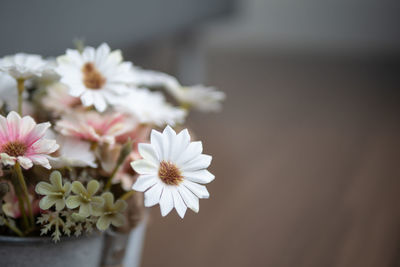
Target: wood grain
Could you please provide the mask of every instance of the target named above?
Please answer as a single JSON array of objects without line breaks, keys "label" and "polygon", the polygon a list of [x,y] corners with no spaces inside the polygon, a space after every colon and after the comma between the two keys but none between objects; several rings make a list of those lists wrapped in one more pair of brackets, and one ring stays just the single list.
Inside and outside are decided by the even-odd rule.
[{"label": "wood grain", "polygon": [[213,155],[212,172],[216,174],[216,180],[208,186],[212,199],[201,201],[199,215],[189,212],[182,222],[175,213],[162,219],[157,208],[151,210],[152,216],[144,251],[143,266],[297,266],[349,266],[372,267],[399,266],[400,252],[400,123],[399,62],[390,60],[334,58],[311,58],[307,56],[272,56],[267,54],[214,51],[208,55],[210,83],[216,85],[228,94],[223,113],[211,115],[193,114],[190,126],[204,142],[205,152]]}]

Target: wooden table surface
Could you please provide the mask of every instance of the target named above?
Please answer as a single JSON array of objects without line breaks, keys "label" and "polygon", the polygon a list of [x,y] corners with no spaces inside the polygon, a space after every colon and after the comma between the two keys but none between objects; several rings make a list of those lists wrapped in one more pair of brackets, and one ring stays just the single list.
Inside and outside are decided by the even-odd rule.
[{"label": "wooden table surface", "polygon": [[183,221],[174,213],[162,219],[158,207],[153,209],[143,255],[143,266],[230,266],[322,266],[375,267],[400,266],[400,92],[399,60],[350,59],[333,57],[312,58],[305,56],[273,56],[266,54],[215,51],[208,56],[209,83],[217,85],[228,94],[223,113],[213,115],[194,114],[190,124],[204,143],[205,152],[214,155],[211,171],[216,175],[216,180],[208,186],[212,198],[200,202],[199,215],[189,211]]}]

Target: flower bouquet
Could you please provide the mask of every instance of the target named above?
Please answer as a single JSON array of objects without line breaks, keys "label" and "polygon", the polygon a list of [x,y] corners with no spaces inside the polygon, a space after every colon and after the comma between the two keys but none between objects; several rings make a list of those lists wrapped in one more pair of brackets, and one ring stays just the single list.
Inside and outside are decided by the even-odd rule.
[{"label": "flower bouquet", "polygon": [[[119,50],[111,51],[106,43],[96,48],[68,49],[65,54],[54,59],[44,59],[40,56],[20,53],[0,58],[0,237],[15,236],[27,241],[42,236],[48,236],[54,243],[74,235],[82,240],[89,236],[99,236],[99,232],[109,230],[126,232],[135,227],[141,218],[143,206],[150,207],[159,204],[163,217],[174,208],[182,219],[187,209],[199,212],[199,199],[210,197],[205,185],[215,178],[208,170],[212,157],[203,153],[201,141],[192,141],[188,130],[182,126],[189,110],[218,111],[225,94],[211,87],[198,86],[184,87],[173,77],[164,73],[142,69],[124,60]],[[171,97],[171,103],[167,102],[165,93]],[[48,245],[55,248],[64,243]]]}]

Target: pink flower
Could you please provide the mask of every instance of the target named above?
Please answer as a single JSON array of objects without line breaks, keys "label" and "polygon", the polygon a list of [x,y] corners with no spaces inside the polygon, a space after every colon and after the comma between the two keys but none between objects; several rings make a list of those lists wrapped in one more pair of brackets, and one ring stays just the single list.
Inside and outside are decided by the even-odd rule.
[{"label": "pink flower", "polygon": [[[19,208],[18,199],[13,186],[9,183],[9,186],[10,190],[5,196],[3,199],[4,201],[4,205],[3,203],[2,208],[5,214],[10,217],[16,219],[21,217],[21,212]],[[35,197],[34,190],[31,189],[33,188],[29,188],[28,196],[32,206],[34,216],[35,215],[39,213],[40,213],[39,200],[39,199]],[[25,202],[25,209],[28,214],[28,208]]]},{"label": "pink flower", "polygon": [[48,87],[47,91],[47,95],[42,99],[42,105],[47,109],[54,112],[56,116],[57,115],[68,113],[78,108],[82,108],[80,99],[76,97],[69,95],[68,91],[68,87],[63,84],[59,83],[55,83]]},{"label": "pink flower", "polygon": [[125,116],[121,113],[105,114],[100,114],[91,110],[91,112],[70,114],[63,116],[61,120],[56,123],[56,128],[62,135],[76,137],[85,140],[101,143],[114,144],[117,137],[123,135],[131,130],[134,124],[129,122]]},{"label": "pink flower", "polygon": [[13,165],[18,161],[24,169],[30,169],[34,164],[41,165],[46,168],[51,169],[47,156],[48,155],[56,151],[59,147],[54,140],[45,139],[44,136],[46,131],[50,126],[49,122],[37,124],[30,116],[21,117],[15,112],[13,111],[8,114],[7,118],[0,115],[0,159],[3,164],[9,165]]}]

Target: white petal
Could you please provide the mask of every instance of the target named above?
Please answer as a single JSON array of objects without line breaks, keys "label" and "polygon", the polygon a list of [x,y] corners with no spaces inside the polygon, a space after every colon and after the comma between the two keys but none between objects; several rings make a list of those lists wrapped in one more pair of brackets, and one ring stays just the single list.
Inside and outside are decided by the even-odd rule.
[{"label": "white petal", "polygon": [[33,163],[29,158],[25,157],[18,157],[18,161],[20,164],[24,169],[28,169],[32,167],[33,165]]},{"label": "white petal", "polygon": [[199,201],[198,197],[194,195],[191,191],[184,186],[180,186],[179,185],[178,190],[181,196],[188,208],[189,208],[195,212],[197,213],[199,210]]},{"label": "white petal", "polygon": [[[21,121],[20,132],[20,138],[24,138],[36,127],[37,128],[40,124],[37,125],[36,124],[32,117],[28,116],[24,116]],[[44,135],[44,130],[43,133]]]},{"label": "white petal", "polygon": [[185,180],[181,183],[199,198],[209,198],[209,193],[206,188],[205,186],[197,184],[187,180]]},{"label": "white petal", "polygon": [[33,163],[37,165],[40,165],[48,169],[51,169],[48,158],[42,155],[35,155],[33,156],[29,156],[29,159],[32,160]]},{"label": "white petal", "polygon": [[177,161],[180,156],[187,148],[190,142],[190,137],[189,133],[187,129],[183,129],[179,134],[178,133],[175,140],[175,144],[172,148],[171,146],[172,153],[171,153],[173,156],[171,158],[172,161]]},{"label": "white petal", "polygon": [[139,160],[137,160],[131,163],[132,168],[138,173],[141,174],[156,174],[158,170],[158,168],[151,162],[147,160],[143,159]]},{"label": "white petal", "polygon": [[190,161],[195,158],[201,154],[203,149],[201,141],[197,141],[195,142],[191,142],[186,149],[179,157],[176,162],[179,166],[183,166],[185,163]]},{"label": "white petal", "polygon": [[163,137],[161,133],[153,129],[151,132],[151,143],[153,146],[158,156],[158,158],[161,162],[164,159],[163,154],[164,154],[163,149]]},{"label": "white petal", "polygon": [[100,65],[99,66],[103,63],[105,63],[106,59],[107,59],[108,55],[110,52],[110,48],[106,43],[102,43],[97,49],[96,54],[96,60],[95,58],[96,65]]},{"label": "white petal", "polygon": [[[46,123],[41,123],[36,125],[25,137],[25,141],[28,146],[30,146],[31,145],[44,136],[47,130],[51,125],[49,122],[44,122]],[[24,119],[26,118],[28,117],[24,117]],[[29,127],[28,125],[27,127]],[[32,120],[33,122],[33,119]]]},{"label": "white petal", "polygon": [[89,62],[93,62],[95,58],[94,59],[95,55],[95,49],[92,47],[85,47],[84,51],[82,52],[82,56],[84,60],[84,61]]},{"label": "white petal", "polygon": [[102,112],[107,108],[107,106],[106,102],[101,94],[93,94],[94,103],[93,103],[97,111]]},{"label": "white petal", "polygon": [[185,212],[186,214],[187,207],[184,202],[176,187],[173,187],[172,189],[172,193],[174,205],[176,210],[178,214],[181,218],[184,218]]},{"label": "white petal", "polygon": [[144,193],[144,203],[145,207],[150,207],[155,205],[158,203],[159,203],[162,191],[164,186],[160,183],[158,182],[152,187]]},{"label": "white petal", "polygon": [[16,111],[12,111],[8,114],[7,119],[8,130],[9,140],[14,140],[19,139],[20,129],[20,124],[21,118],[18,113],[14,112]]},{"label": "white petal", "polygon": [[32,150],[34,154],[50,154],[56,151],[59,147],[59,146],[56,142],[56,140],[42,139],[40,139],[34,143],[31,147]]},{"label": "white petal", "polygon": [[140,175],[132,187],[132,189],[140,192],[144,192],[145,191],[152,186],[157,183],[158,179],[156,176],[152,175]]},{"label": "white petal", "polygon": [[16,160],[17,160],[16,158],[5,153],[1,153],[0,156],[0,160],[2,164],[7,165],[14,165]]},{"label": "white petal", "polygon": [[77,85],[79,86],[75,86],[73,87],[69,86],[70,90],[69,88],[69,93],[70,95],[76,97],[80,97],[85,91],[85,87],[84,89],[83,85]]},{"label": "white petal", "polygon": [[200,154],[200,155],[189,162],[186,163],[180,168],[184,171],[193,171],[200,170],[208,168],[211,163],[212,158],[210,155]]},{"label": "white petal", "polygon": [[159,163],[159,159],[157,153],[154,148],[151,144],[141,143],[138,146],[138,150],[140,155],[145,159],[146,159],[155,163]]},{"label": "white petal", "polygon": [[185,171],[183,172],[183,176],[187,179],[193,182],[204,184],[208,183],[214,180],[215,178],[215,176],[213,174],[206,170],[199,170],[197,171]]},{"label": "white petal", "polygon": [[171,190],[168,186],[164,186],[164,190],[163,191],[159,202],[160,206],[161,214],[162,216],[166,216],[173,208],[174,207],[174,203]]},{"label": "white petal", "polygon": [[163,135],[163,141],[162,146],[163,144],[164,159],[170,159],[175,155],[171,155],[172,149],[173,146],[174,148],[174,142],[176,138],[176,134],[174,130],[168,125],[167,125],[163,132],[162,137]]},{"label": "white petal", "polygon": [[83,106],[88,107],[88,106],[92,106],[94,102],[94,98],[92,93],[88,91],[84,92],[80,98],[82,102]]}]

